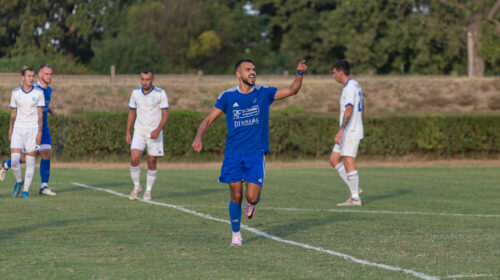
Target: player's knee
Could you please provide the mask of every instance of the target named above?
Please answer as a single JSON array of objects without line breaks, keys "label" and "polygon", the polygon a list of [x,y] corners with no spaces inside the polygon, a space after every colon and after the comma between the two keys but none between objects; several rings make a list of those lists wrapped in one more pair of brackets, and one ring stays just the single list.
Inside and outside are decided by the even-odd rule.
[{"label": "player's knee", "polygon": [[254,196],[256,197],[247,197],[247,201],[250,203],[255,205],[256,204],[260,201],[259,200],[258,196]]},{"label": "player's knee", "polygon": [[51,158],[51,154],[50,149],[40,150],[40,155],[41,159],[48,160],[52,159]]},{"label": "player's knee", "polygon": [[140,163],[140,157],[134,158],[136,157],[132,157],[131,160],[131,166],[138,166]]},{"label": "player's knee", "polygon": [[232,193],[231,196],[231,200],[235,203],[241,203],[242,199],[242,194],[240,193]]}]

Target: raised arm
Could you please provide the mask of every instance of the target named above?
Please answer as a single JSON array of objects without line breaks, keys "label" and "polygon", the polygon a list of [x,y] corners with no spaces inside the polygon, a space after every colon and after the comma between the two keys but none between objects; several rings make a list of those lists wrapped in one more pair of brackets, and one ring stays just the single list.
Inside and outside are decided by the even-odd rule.
[{"label": "raised arm", "polygon": [[197,131],[197,133],[194,140],[192,144],[192,147],[194,151],[199,152],[202,150],[202,138],[210,126],[219,116],[223,114],[223,111],[215,107],[214,107],[207,117],[202,121]]},{"label": "raised arm", "polygon": [[297,69],[297,75],[296,73],[295,79],[289,87],[281,89],[278,89],[275,95],[274,100],[278,100],[294,95],[296,95],[301,87],[303,79],[303,74],[307,69],[307,65],[305,64],[305,60],[302,60],[298,65],[296,71]]}]

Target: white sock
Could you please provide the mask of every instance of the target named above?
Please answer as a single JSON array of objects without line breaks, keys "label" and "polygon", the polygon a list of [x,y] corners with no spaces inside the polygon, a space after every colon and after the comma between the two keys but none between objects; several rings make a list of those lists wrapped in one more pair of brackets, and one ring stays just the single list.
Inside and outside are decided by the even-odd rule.
[{"label": "white sock", "polygon": [[141,168],[140,170],[140,165],[136,166],[137,167],[130,166],[130,174],[135,188],[140,188],[140,174]]},{"label": "white sock", "polygon": [[19,153],[12,153],[11,155],[11,159],[12,165],[11,167],[17,182],[21,182],[22,181],[21,166],[19,162],[21,157],[21,154]]},{"label": "white sock", "polygon": [[347,177],[347,173],[344,165],[342,162],[335,166],[335,168],[339,175],[345,183],[348,187],[349,185]]},{"label": "white sock", "polygon": [[146,191],[151,191],[154,183],[156,179],[157,174],[157,170],[148,170],[147,174],[147,178]]},{"label": "white sock", "polygon": [[33,156],[28,156],[27,154],[26,159],[26,166],[25,179],[23,191],[26,192],[28,192],[32,181],[35,169],[35,157]]},{"label": "white sock", "polygon": [[41,189],[40,187],[41,190],[45,188],[48,188],[48,183],[44,183],[46,182],[42,183],[41,184]]},{"label": "white sock", "polygon": [[357,200],[359,200],[360,199],[359,194],[359,176],[357,170],[355,170],[348,173],[347,174],[347,179],[350,191],[351,191],[351,195],[352,199]]}]

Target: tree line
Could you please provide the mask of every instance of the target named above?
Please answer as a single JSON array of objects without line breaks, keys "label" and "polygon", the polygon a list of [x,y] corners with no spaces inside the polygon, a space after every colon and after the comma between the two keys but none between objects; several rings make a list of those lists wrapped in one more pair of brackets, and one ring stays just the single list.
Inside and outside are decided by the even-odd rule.
[{"label": "tree line", "polygon": [[256,0],[43,0],[0,0],[0,71],[17,71],[24,65],[35,66],[43,62],[52,63],[56,71],[67,73],[108,73],[110,65],[116,65],[116,73],[135,73],[142,67],[151,66],[159,73],[188,73],[200,70],[212,74],[232,73],[235,60],[241,56],[255,60],[259,73],[282,73],[287,70],[292,71],[297,61],[307,59],[312,73],[329,73],[332,62],[344,57],[352,63],[357,74],[444,74],[478,76],[500,74],[500,0]]}]

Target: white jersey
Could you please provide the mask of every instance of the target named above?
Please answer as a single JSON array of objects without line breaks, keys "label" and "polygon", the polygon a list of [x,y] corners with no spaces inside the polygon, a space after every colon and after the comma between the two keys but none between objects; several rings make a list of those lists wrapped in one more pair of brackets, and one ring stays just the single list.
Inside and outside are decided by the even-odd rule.
[{"label": "white jersey", "polygon": [[347,106],[350,105],[354,108],[349,122],[346,127],[344,131],[344,135],[348,134],[357,138],[362,139],[364,135],[363,123],[362,121],[363,101],[363,97],[361,88],[358,82],[354,81],[356,80],[349,79],[344,86],[340,100],[340,113],[339,126],[341,126],[343,121],[345,111]]},{"label": "white jersey", "polygon": [[157,128],[161,122],[163,109],[168,109],[169,106],[168,102],[168,98],[165,91],[161,88],[153,87],[149,93],[145,94],[143,91],[142,86],[133,90],[130,98],[129,109],[136,109],[136,120],[134,126],[134,132],[149,136],[151,132]]},{"label": "white jersey", "polygon": [[43,91],[39,88],[33,86],[30,92],[25,92],[22,87],[17,88],[12,91],[10,106],[11,109],[17,109],[17,114],[15,122],[13,127],[26,128],[38,128],[38,107],[43,108],[45,105],[45,101]]}]

